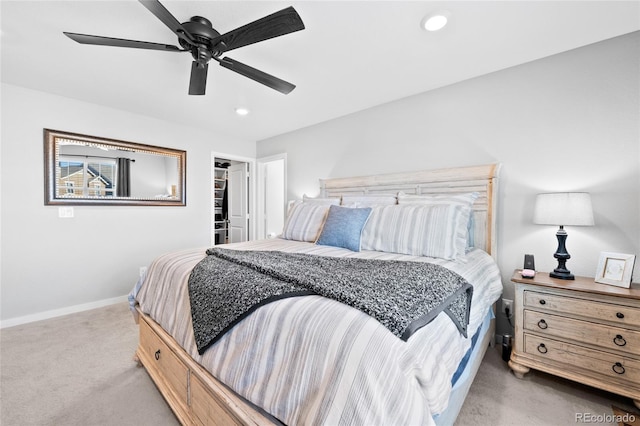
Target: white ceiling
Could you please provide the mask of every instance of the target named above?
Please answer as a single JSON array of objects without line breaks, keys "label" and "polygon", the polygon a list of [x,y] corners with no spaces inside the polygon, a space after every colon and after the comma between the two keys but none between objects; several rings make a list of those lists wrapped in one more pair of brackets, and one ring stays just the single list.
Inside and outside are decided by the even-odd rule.
[{"label": "white ceiling", "polygon": [[[640,1],[217,1],[161,1],[181,23],[196,15],[207,17],[219,32],[223,33],[291,5],[295,7],[305,24],[305,30],[241,48],[229,53],[230,57],[295,84],[297,88],[287,96],[212,63],[209,68],[207,95],[198,97],[187,95],[191,62],[190,54],[77,44],[63,35],[65,31],[177,45],[174,34],[137,1],[1,1],[0,5],[1,23],[1,77],[4,82],[206,129],[243,140],[260,140],[371,107],[634,31],[640,30]],[[425,15],[438,10],[450,11],[450,24],[437,34],[421,30],[420,22]],[[233,112],[238,105],[250,108],[251,114],[241,118]]]}]

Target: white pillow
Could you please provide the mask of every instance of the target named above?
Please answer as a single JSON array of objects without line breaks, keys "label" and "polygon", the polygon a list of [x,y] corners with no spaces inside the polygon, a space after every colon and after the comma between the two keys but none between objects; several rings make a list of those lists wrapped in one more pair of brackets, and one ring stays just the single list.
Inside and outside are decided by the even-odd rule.
[{"label": "white pillow", "polygon": [[448,260],[454,260],[465,255],[467,244],[467,225],[471,211],[470,207],[462,204],[448,203],[445,204],[421,205],[417,204],[380,206],[374,207],[372,213],[363,230],[361,246],[361,250],[370,250],[440,258]]},{"label": "white pillow", "polygon": [[313,203],[306,203],[304,202],[293,206],[285,222],[283,231],[282,238],[292,240],[311,242],[315,242],[320,234],[323,224],[331,204]]},{"label": "white pillow", "polygon": [[452,194],[429,194],[421,195],[407,194],[403,192],[398,192],[398,204],[439,204],[458,203],[471,206],[479,196],[479,192]]},{"label": "white pillow", "polygon": [[341,201],[341,205],[347,207],[372,207],[378,205],[393,205],[397,204],[397,198],[395,195],[379,194],[374,195],[343,195]]},{"label": "white pillow", "polygon": [[339,205],[340,203],[340,198],[323,198],[315,197],[317,198],[309,197],[305,194],[303,196],[303,202],[308,203],[324,204],[331,205]]}]

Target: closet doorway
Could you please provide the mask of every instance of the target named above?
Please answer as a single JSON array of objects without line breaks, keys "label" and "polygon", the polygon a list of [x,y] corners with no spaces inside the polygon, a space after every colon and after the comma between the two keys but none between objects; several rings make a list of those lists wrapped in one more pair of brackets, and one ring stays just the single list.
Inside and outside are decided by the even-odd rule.
[{"label": "closet doorway", "polygon": [[251,202],[253,195],[253,170],[255,166],[255,159],[241,157],[219,153],[212,153],[212,209],[211,244],[214,245],[237,242],[247,241],[253,237],[254,231],[250,210],[255,203]]}]

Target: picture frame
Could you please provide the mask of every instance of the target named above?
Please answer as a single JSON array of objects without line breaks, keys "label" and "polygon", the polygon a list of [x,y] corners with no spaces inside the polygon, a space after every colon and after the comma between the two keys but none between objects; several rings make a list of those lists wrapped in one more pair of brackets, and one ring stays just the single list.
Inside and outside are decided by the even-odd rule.
[{"label": "picture frame", "polygon": [[627,288],[630,287],[636,255],[628,254],[609,252],[601,252],[595,278],[595,282]]}]

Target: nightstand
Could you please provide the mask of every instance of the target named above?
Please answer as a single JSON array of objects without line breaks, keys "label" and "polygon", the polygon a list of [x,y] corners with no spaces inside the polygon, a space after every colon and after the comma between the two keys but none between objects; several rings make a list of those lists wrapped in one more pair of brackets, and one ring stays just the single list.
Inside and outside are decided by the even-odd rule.
[{"label": "nightstand", "polygon": [[537,272],[533,279],[523,278],[517,269],[511,279],[515,286],[515,339],[509,365],[516,377],[521,378],[532,368],[631,398],[636,406],[640,409],[640,284],[632,284],[630,289],[596,283],[593,278],[577,277],[572,281],[550,278],[548,273]]}]

